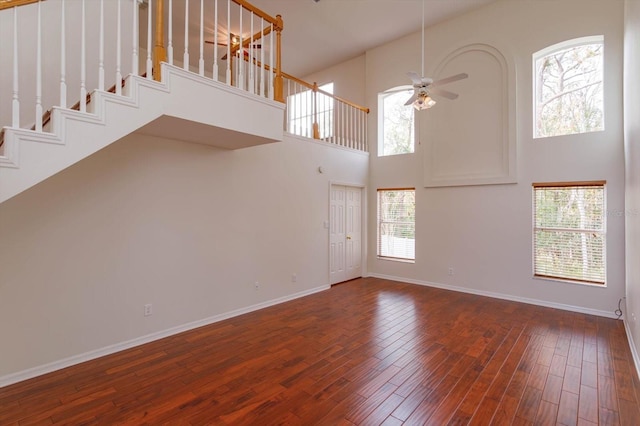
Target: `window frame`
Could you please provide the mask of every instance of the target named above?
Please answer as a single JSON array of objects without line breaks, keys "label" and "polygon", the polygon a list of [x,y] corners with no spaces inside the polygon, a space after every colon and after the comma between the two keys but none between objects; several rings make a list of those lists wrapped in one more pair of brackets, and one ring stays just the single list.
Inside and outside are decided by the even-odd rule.
[{"label": "window frame", "polygon": [[[415,254],[416,228],[415,212],[416,202],[416,192],[415,187],[407,187],[405,188],[378,188],[377,191],[376,210],[377,214],[376,223],[376,253],[377,259],[383,260],[387,260],[405,263],[415,263],[416,258]],[[396,223],[407,224],[404,222],[390,222],[386,221],[384,223],[381,218],[381,194],[387,192],[398,192],[400,191],[409,191],[413,192],[413,206],[414,210],[413,229],[414,237],[413,258],[405,257],[382,255],[382,225],[385,223]]]},{"label": "window frame", "polygon": [[406,107],[412,111],[412,120],[411,151],[409,152],[384,154],[385,141],[384,124],[385,119],[384,100],[390,96],[406,92],[408,100],[414,93],[414,88],[409,85],[401,85],[386,90],[382,92],[378,93],[378,148],[377,153],[378,157],[387,157],[399,155],[405,155],[414,154],[416,151],[416,141],[417,137],[416,124],[416,119],[415,110],[411,104]]},{"label": "window frame", "polygon": [[[335,98],[320,92],[314,93],[313,89],[307,89],[287,96],[287,104],[289,107],[287,113],[287,124],[290,133],[298,136],[309,137],[313,138],[313,129],[314,117],[318,116],[318,128],[321,139],[325,140],[334,136],[335,132]],[[318,86],[318,89],[333,95],[334,87],[334,82],[332,81]],[[315,98],[318,111],[314,111],[314,96]]]},{"label": "window frame", "polygon": [[[555,182],[536,182],[532,183],[532,274],[534,279],[551,281],[591,286],[599,288],[607,288],[607,213],[606,211],[607,201],[606,180],[597,180],[595,181]],[[547,189],[556,188],[584,188],[587,187],[601,188],[603,192],[602,201],[602,230],[584,229],[578,228],[564,231],[573,233],[577,232],[588,233],[597,233],[602,235],[602,252],[603,282],[598,281],[536,273],[536,231],[541,230],[554,230],[562,232],[562,228],[544,227],[537,227],[536,202],[536,190],[547,188]]]},{"label": "window frame", "polygon": [[[590,36],[580,37],[563,41],[546,47],[532,54],[532,139],[539,140],[556,137],[589,134],[587,133],[601,132],[606,129],[605,92],[605,48],[604,35],[594,35]],[[594,130],[586,132],[574,133],[566,133],[555,135],[537,135],[537,114],[538,108],[537,89],[538,75],[537,64],[538,60],[557,52],[591,44],[602,44],[602,129]]]}]

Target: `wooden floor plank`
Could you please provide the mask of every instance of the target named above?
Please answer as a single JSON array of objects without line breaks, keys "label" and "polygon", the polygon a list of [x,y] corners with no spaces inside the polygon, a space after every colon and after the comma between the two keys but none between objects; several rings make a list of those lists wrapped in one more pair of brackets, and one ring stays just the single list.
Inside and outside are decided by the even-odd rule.
[{"label": "wooden floor plank", "polygon": [[635,424],[640,418],[640,386],[622,321],[374,278],[365,278],[334,286],[330,290],[209,325],[0,389],[0,424],[123,424],[346,425],[457,424],[529,425],[536,424],[620,425]]}]

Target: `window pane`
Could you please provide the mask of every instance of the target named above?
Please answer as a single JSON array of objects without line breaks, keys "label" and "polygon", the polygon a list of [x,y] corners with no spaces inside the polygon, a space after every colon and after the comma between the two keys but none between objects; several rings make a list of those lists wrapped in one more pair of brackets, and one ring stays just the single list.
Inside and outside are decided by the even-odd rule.
[{"label": "window pane", "polygon": [[[313,91],[307,89],[296,94],[288,95],[287,104],[289,127],[289,133],[307,137],[313,137],[313,125],[315,117],[317,118],[320,139],[324,139],[332,137],[334,132],[334,99],[327,95],[318,92],[315,98],[315,115],[314,112],[314,98]],[[318,87],[323,91],[333,94],[333,83],[328,83]]]},{"label": "window pane", "polygon": [[544,56],[535,55],[535,113],[536,117],[535,130],[535,137],[544,137],[582,133],[603,130],[604,126],[603,87],[603,44],[601,36],[599,42],[588,44],[580,43],[580,39],[575,40],[574,46],[556,50]]},{"label": "window pane", "polygon": [[415,190],[379,190],[378,195],[378,256],[382,257],[415,260]]},{"label": "window pane", "polygon": [[535,274],[541,276],[545,276],[599,283],[605,283],[604,264],[604,243],[603,234],[575,232],[545,231],[536,231]]},{"label": "window pane", "polygon": [[603,217],[604,193],[601,187],[572,187],[570,188],[542,188],[535,191],[536,201],[536,227],[543,227],[599,230],[603,230]]},{"label": "window pane", "polygon": [[606,244],[604,204],[604,184],[592,184],[573,186],[534,186],[534,274],[538,276],[601,284],[605,284],[606,272],[605,248]]},{"label": "window pane", "polygon": [[381,98],[382,123],[382,143],[381,156],[410,153],[414,152],[414,110],[411,105],[407,106],[403,104],[411,97],[412,91],[408,90],[390,94],[383,94]]}]

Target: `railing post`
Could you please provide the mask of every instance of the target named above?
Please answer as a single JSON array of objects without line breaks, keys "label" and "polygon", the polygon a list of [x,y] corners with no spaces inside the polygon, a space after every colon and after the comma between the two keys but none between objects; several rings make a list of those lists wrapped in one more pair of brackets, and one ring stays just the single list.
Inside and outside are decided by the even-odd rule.
[{"label": "railing post", "polygon": [[317,113],[318,109],[317,101],[318,87],[317,82],[314,82],[312,92],[312,103],[313,125],[312,124],[313,132],[313,139],[320,139],[319,128],[318,117]]},{"label": "railing post", "polygon": [[154,80],[159,81],[161,80],[161,76],[160,63],[166,61],[166,50],[164,44],[164,22],[163,24],[164,9],[163,4],[165,0],[156,0],[156,7],[155,12],[156,22],[155,41],[153,63],[153,74]]},{"label": "railing post", "polygon": [[277,22],[275,26],[276,36],[276,74],[274,82],[274,100],[284,103],[283,88],[283,80],[281,62],[281,33],[283,29],[283,21],[281,15],[276,15]]}]

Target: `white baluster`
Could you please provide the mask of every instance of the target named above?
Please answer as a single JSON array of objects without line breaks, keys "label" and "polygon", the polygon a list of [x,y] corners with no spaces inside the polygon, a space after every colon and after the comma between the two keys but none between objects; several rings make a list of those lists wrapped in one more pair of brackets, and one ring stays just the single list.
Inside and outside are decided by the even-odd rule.
[{"label": "white baluster", "polygon": [[87,95],[86,84],[86,25],[85,0],[81,0],[81,46],[80,59],[81,63],[80,78],[80,112],[86,112],[86,99]]},{"label": "white baluster", "polygon": [[104,0],[100,0],[100,6],[99,29],[99,63],[98,90],[104,91],[104,82],[105,78],[104,65]]},{"label": "white baluster", "polygon": [[355,129],[355,111],[353,107],[349,107],[350,111],[350,121],[351,137],[351,141],[350,148],[355,148],[355,142],[356,138]]},{"label": "white baluster", "polygon": [[254,15],[252,10],[250,16],[250,32],[249,55],[248,61],[249,71],[249,85],[248,89],[251,93],[255,93],[255,89],[254,87],[255,83],[254,78],[254,69],[253,56],[254,58],[253,49],[253,40],[254,28],[253,19]]},{"label": "white baluster", "polygon": [[341,116],[342,118],[342,126],[341,124],[342,132],[341,130],[342,136],[342,140],[341,144],[342,146],[346,146],[347,145],[347,141],[348,133],[347,132],[348,126],[346,114],[346,109],[344,103],[342,106]]},{"label": "white baluster", "polygon": [[230,24],[230,19],[231,0],[227,0],[227,40],[228,38],[227,45],[227,58],[226,79],[226,83],[231,86],[231,58],[230,47],[231,43]]},{"label": "white baluster", "polygon": [[365,146],[364,144],[365,151],[369,152],[368,135],[368,115],[369,114],[365,113],[365,121],[364,119],[365,130],[364,134],[365,140]]},{"label": "white baluster", "polygon": [[238,61],[237,67],[238,69],[237,87],[244,90],[244,64],[243,41],[243,9],[241,5],[239,5],[239,47],[237,51]]},{"label": "white baluster", "polygon": [[362,111],[362,128],[361,132],[362,136],[362,150],[365,151],[367,150],[366,144],[367,146],[367,113],[366,111]]},{"label": "white baluster", "polygon": [[360,149],[361,137],[361,129],[360,122],[361,124],[360,115],[360,111],[359,109],[355,109],[355,116],[356,124],[355,128],[356,132],[356,142],[355,147],[356,149]]},{"label": "white baluster", "polygon": [[345,128],[345,141],[344,145],[345,147],[349,147],[351,142],[350,141],[351,137],[350,130],[350,112],[349,108],[346,104],[345,107],[345,124],[344,122]]},{"label": "white baluster", "polygon": [[61,35],[60,62],[61,66],[60,71],[60,106],[66,109],[67,105],[67,97],[66,74],[66,36],[65,13],[65,0],[62,0],[61,5]]},{"label": "white baluster", "polygon": [[189,0],[185,0],[185,27],[184,38],[185,42],[184,46],[183,63],[183,69],[189,70],[189,54],[188,50],[189,46],[188,31],[189,6]]},{"label": "white baluster", "polygon": [[218,57],[217,53],[218,39],[218,0],[214,0],[214,33],[213,56],[214,56],[213,63],[212,76],[214,81],[218,81]]},{"label": "white baluster", "polygon": [[147,30],[147,47],[146,70],[146,78],[150,80],[153,78],[152,71],[153,66],[151,53],[152,45],[152,6],[153,0],[149,0],[148,7]]},{"label": "white baluster", "polygon": [[38,0],[37,19],[37,31],[36,76],[36,106],[35,129],[38,132],[42,132],[43,121],[42,118],[43,111],[42,104],[42,47],[41,2]]},{"label": "white baluster", "polygon": [[[266,97],[264,80],[265,78],[265,73],[266,67],[264,61],[264,48],[261,48],[260,53],[260,64],[259,89],[259,93],[261,96]],[[260,24],[261,31],[261,35],[264,33],[264,18],[261,17],[261,26]],[[260,43],[263,44],[265,39],[261,36]]]},{"label": "white baluster", "polygon": [[115,91],[116,95],[122,95],[122,83],[121,60],[121,52],[122,48],[121,43],[121,0],[117,0],[117,29],[116,52],[116,83]]},{"label": "white baluster", "polygon": [[274,100],[274,78],[275,68],[273,64],[273,59],[274,37],[274,31],[273,24],[271,24],[270,40],[269,57],[269,64],[271,71],[269,74],[269,99]]},{"label": "white baluster", "polygon": [[17,7],[14,7],[13,22],[13,82],[12,105],[12,127],[20,127],[20,118],[19,95],[19,80],[18,51],[18,32]]},{"label": "white baluster", "polygon": [[204,76],[204,5],[203,0],[200,0],[200,38],[199,61],[199,75]]},{"label": "white baluster", "polygon": [[365,150],[366,136],[365,137],[366,131],[366,125],[365,127],[366,121],[366,113],[365,111],[361,111],[361,148],[363,151]]},{"label": "white baluster", "polygon": [[[290,132],[290,125],[291,101],[291,96],[287,96],[286,101],[286,111],[284,127],[285,131]],[[287,81],[287,94],[290,95],[291,93],[291,82],[288,78]]]},{"label": "white baluster", "polygon": [[132,75],[139,75],[139,59],[138,46],[139,42],[138,25],[138,0],[132,0],[133,9],[132,10]]},{"label": "white baluster", "polygon": [[173,45],[172,26],[173,28],[172,21],[173,21],[172,17],[173,13],[172,0],[169,0],[168,23],[168,58],[169,64],[173,65]]}]

